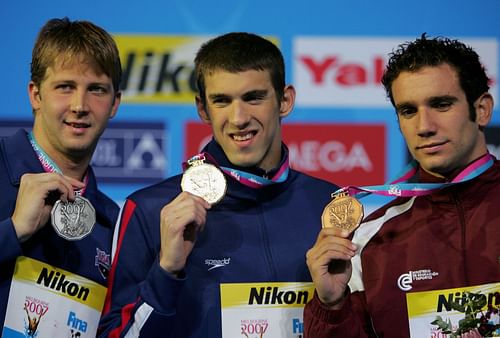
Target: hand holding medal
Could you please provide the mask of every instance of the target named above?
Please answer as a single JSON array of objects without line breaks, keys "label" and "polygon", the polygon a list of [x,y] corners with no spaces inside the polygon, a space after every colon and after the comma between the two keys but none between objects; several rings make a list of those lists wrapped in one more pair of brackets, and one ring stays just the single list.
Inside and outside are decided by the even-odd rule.
[{"label": "hand holding medal", "polygon": [[57,203],[73,203],[68,201],[73,193],[74,190],[83,188],[85,184],[77,180],[54,172],[48,173],[24,174],[21,178],[15,209],[12,216],[12,220],[17,236],[22,243],[45,226],[51,216],[51,211]]}]

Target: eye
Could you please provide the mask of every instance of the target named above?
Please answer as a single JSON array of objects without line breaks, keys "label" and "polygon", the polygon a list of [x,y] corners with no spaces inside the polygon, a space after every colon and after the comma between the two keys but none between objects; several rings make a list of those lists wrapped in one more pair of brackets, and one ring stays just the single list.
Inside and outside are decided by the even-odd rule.
[{"label": "eye", "polygon": [[261,91],[257,92],[253,92],[248,94],[244,96],[244,101],[251,104],[259,104],[266,99],[266,93],[264,92],[259,92]]},{"label": "eye", "polygon": [[397,109],[397,114],[402,117],[407,118],[413,116],[416,112],[417,111],[416,108],[412,107],[401,107]]},{"label": "eye", "polygon": [[213,98],[211,101],[213,105],[220,107],[228,105],[230,103],[230,99],[227,97],[215,97],[217,98]]},{"label": "eye", "polygon": [[109,92],[108,87],[101,85],[93,85],[89,87],[89,91],[93,93],[102,94],[107,94]]},{"label": "eye", "polygon": [[74,86],[68,83],[62,83],[55,86],[56,90],[64,92],[68,92],[72,90]]},{"label": "eye", "polygon": [[447,100],[442,100],[444,101],[439,101],[433,104],[433,108],[434,108],[440,111],[445,111],[449,110],[453,103],[452,102]]}]

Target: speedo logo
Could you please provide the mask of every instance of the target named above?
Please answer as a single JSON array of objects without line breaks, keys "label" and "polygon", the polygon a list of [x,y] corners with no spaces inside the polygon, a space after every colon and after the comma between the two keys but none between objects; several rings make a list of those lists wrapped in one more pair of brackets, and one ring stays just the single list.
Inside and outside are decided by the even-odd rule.
[{"label": "speedo logo", "polygon": [[66,279],[66,275],[58,271],[53,270],[49,271],[45,266],[41,271],[36,283],[44,286],[54,290],[85,301],[90,293],[90,288],[83,287],[76,283]]},{"label": "speedo logo", "polygon": [[412,283],[415,281],[426,280],[430,280],[439,275],[439,272],[434,272],[429,269],[421,269],[423,270],[410,271],[399,276],[397,283],[398,287],[403,291],[408,291],[412,289]]},{"label": "speedo logo", "polygon": [[209,266],[208,271],[218,268],[223,267],[230,264],[230,258],[225,258],[221,259],[206,259],[204,264]]}]

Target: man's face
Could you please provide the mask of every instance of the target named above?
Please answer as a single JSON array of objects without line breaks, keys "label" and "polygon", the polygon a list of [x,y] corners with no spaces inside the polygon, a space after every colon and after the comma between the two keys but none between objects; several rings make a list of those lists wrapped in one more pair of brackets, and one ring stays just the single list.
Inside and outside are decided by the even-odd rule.
[{"label": "man's face", "polygon": [[230,162],[237,166],[248,167],[256,166],[266,170],[270,170],[279,164],[281,151],[281,130],[280,119],[288,114],[292,110],[295,93],[293,87],[286,87],[283,102],[278,102],[268,71],[260,71],[250,70],[238,73],[232,73],[224,71],[217,71],[205,77],[206,95],[206,108],[202,105],[201,100],[197,98],[197,106],[200,117],[212,127],[214,138],[223,149]]},{"label": "man's face", "polygon": [[456,70],[447,64],[443,64],[435,67],[425,67],[415,72],[402,72],[395,80],[392,85],[392,90],[401,131],[406,141],[409,151],[425,170],[437,176],[445,176],[455,170],[463,167],[475,159],[486,153],[487,149],[483,133],[479,131],[479,126],[485,126],[489,121],[489,113],[485,114],[484,100],[491,100],[491,96],[483,94],[474,104],[478,116],[475,121],[470,121],[469,107],[465,94],[460,85]]},{"label": "man's face", "polygon": [[48,155],[54,160],[61,157],[90,159],[100,136],[103,132],[109,119],[115,115],[120,102],[120,94],[114,91],[111,78],[104,74],[99,75],[86,63],[74,62],[70,65],[61,66],[61,61],[56,61],[54,67],[49,67],[46,72],[46,76],[39,87],[31,81],[29,85],[30,100],[35,114],[35,120],[33,130],[36,140]]}]

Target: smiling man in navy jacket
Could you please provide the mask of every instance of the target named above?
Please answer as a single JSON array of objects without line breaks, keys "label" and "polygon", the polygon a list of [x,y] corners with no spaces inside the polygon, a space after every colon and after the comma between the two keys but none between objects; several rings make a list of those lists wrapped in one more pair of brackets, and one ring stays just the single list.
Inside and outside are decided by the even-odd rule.
[{"label": "smiling man in navy jacket", "polygon": [[[4,337],[16,333],[40,334],[53,337],[67,336],[71,330],[88,333],[95,332],[104,298],[110,261],[112,234],[119,210],[116,204],[98,190],[94,173],[89,165],[97,143],[109,120],[116,114],[120,101],[119,85],[122,71],[117,47],[112,37],[101,28],[87,21],[72,21],[65,18],[48,20],[39,33],[33,51],[31,67],[31,78],[28,89],[34,117],[32,132],[21,130],[0,142],[0,278],[0,322],[3,326]],[[67,327],[78,320],[85,323],[84,327]]]},{"label": "smiling man in navy jacket", "polygon": [[[245,33],[230,33],[213,39],[202,46],[195,59],[195,71],[199,91],[196,101],[199,117],[212,127],[213,138],[200,154],[193,154],[184,173],[132,194],[127,200],[121,218],[116,255],[113,263],[109,296],[102,321],[102,336],[159,337],[222,337],[224,328],[221,299],[231,283],[311,282],[303,256],[321,227],[321,214],[336,186],[290,169],[288,149],[282,141],[280,121],[292,111],[295,99],[295,88],[286,84],[283,56],[273,43],[257,35]],[[228,336],[240,336],[247,329],[245,318],[229,321],[237,326]],[[254,297],[255,302],[265,298],[259,285],[252,290],[262,292]]]}]

